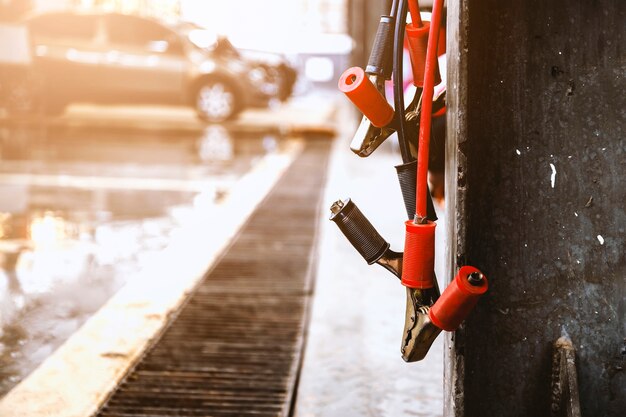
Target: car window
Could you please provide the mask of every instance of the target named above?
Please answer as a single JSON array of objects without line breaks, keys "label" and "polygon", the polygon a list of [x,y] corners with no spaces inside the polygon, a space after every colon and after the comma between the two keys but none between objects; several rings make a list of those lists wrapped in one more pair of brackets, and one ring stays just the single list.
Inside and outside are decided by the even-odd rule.
[{"label": "car window", "polygon": [[167,28],[155,22],[131,16],[117,15],[108,15],[106,19],[108,38],[111,43],[143,48],[153,52],[172,52],[175,46],[177,48],[180,46],[179,41],[174,32]]},{"label": "car window", "polygon": [[68,38],[85,40],[89,40],[94,38],[96,31],[97,24],[96,20],[97,16],[60,14],[52,14],[35,18],[28,22],[28,26],[33,37],[61,38],[65,39]]}]

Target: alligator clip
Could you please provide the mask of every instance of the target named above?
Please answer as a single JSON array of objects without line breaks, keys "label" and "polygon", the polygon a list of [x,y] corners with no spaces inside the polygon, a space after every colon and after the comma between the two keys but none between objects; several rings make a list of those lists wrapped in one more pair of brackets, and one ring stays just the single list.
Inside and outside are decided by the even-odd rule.
[{"label": "alligator clip", "polygon": [[434,341],[442,330],[449,331],[455,331],[470,313],[479,299],[488,290],[488,281],[484,274],[474,267],[464,266],[459,271],[455,278],[440,296],[435,278],[433,287],[428,289],[407,288],[407,297],[405,323],[401,348],[402,358],[407,362],[419,361],[425,357]]},{"label": "alligator clip", "polygon": [[369,155],[388,137],[396,130],[391,126],[394,118],[394,110],[385,98],[384,85],[384,77],[377,74],[368,74],[359,67],[351,67],[342,74],[339,80],[338,87],[353,103],[361,112],[363,116],[361,123],[355,134],[350,146],[353,152],[360,156],[365,157]]},{"label": "alligator clip", "polygon": [[[363,116],[359,125],[350,143],[350,148],[352,152],[361,157],[368,157],[389,137],[396,131],[396,126],[398,121],[394,118],[389,124],[381,128],[374,126],[366,116]],[[421,97],[421,88],[418,88],[411,102],[406,108],[405,115],[405,119],[409,124],[417,129],[419,125],[419,113]],[[445,89],[438,91],[439,94],[435,96],[433,104],[433,113],[440,111],[445,105]],[[378,83],[379,77],[373,75],[368,78],[374,83]],[[416,149],[412,149],[412,153],[416,154]],[[412,147],[415,148],[415,144],[411,143]],[[380,87],[378,91],[383,91]]]},{"label": "alligator clip", "polygon": [[406,304],[405,321],[401,346],[401,354],[404,361],[409,362],[413,362],[421,360],[425,357],[434,341],[442,329],[434,325],[429,316],[429,312],[430,308],[439,297],[439,289],[436,284],[433,288],[427,289],[406,288],[407,299]]},{"label": "alligator clip", "polygon": [[351,151],[360,157],[367,157],[373,153],[385,140],[395,132],[395,129],[389,126],[380,128],[373,125],[369,119],[364,115],[351,141],[350,146]]},{"label": "alligator clip", "polygon": [[[357,155],[361,157],[367,157],[373,153],[382,143],[396,131],[397,120],[394,118],[388,125],[381,128],[374,126],[365,115],[356,131],[350,144],[350,149]],[[421,90],[417,90],[412,102],[406,107],[405,117],[407,121],[417,123],[416,111],[421,95]],[[384,95],[384,87],[376,75],[372,75],[369,79],[378,84],[378,90]]]}]

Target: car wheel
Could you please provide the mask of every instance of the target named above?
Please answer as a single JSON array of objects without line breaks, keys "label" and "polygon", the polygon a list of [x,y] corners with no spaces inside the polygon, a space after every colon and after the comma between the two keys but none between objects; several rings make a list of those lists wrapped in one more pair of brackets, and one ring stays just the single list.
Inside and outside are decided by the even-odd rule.
[{"label": "car wheel", "polygon": [[233,87],[227,82],[220,80],[211,80],[203,83],[199,88],[196,95],[196,109],[200,117],[205,120],[211,122],[222,122],[233,118],[239,112],[239,105],[237,95]]}]

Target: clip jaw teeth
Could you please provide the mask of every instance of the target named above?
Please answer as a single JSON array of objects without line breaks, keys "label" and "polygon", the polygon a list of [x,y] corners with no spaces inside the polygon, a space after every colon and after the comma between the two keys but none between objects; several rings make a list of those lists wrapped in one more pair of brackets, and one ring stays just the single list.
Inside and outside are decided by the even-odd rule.
[{"label": "clip jaw teeth", "polygon": [[440,328],[434,325],[428,314],[430,307],[429,305],[423,305],[419,300],[422,296],[420,293],[424,290],[419,290],[412,288],[406,288],[406,310],[404,322],[404,330],[402,333],[402,344],[400,348],[400,352],[405,362],[413,362],[420,361],[425,358],[433,343],[441,331]]},{"label": "clip jaw teeth", "polygon": [[360,124],[350,144],[351,151],[360,157],[368,157],[390,136],[394,133],[394,129],[387,127],[380,128],[373,125],[369,119],[365,116],[363,116]]},{"label": "clip jaw teeth", "polygon": [[413,362],[422,360],[425,357],[433,343],[441,331],[432,321],[428,315],[430,308],[439,296],[439,291],[437,286],[426,290],[415,289],[406,287],[407,298],[406,303],[405,321],[400,352],[401,351],[402,359],[407,362]]}]

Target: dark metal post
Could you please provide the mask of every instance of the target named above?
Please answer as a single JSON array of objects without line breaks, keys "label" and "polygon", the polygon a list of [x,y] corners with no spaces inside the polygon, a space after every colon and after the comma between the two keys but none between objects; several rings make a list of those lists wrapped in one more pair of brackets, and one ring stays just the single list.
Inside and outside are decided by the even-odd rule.
[{"label": "dark metal post", "polygon": [[474,264],[490,278],[490,289],[463,327],[447,339],[445,416],[550,416],[552,351],[555,340],[568,334],[575,350],[582,416],[621,416],[626,408],[625,331],[626,299],[626,58],[626,2],[619,0],[576,1],[572,0],[448,0],[448,97],[447,200],[451,272],[463,264]]}]

